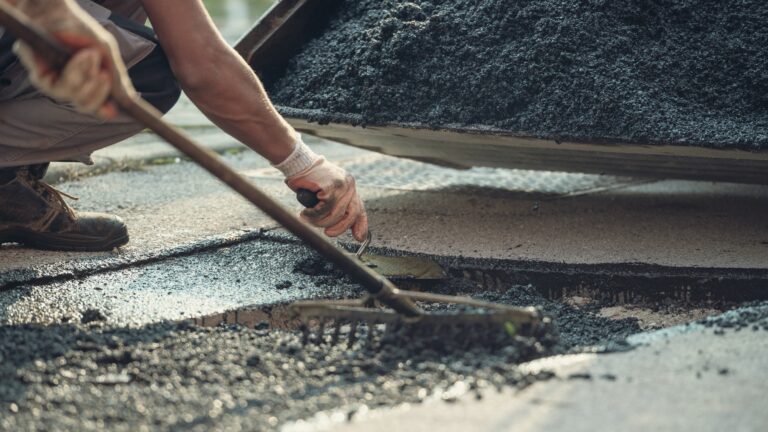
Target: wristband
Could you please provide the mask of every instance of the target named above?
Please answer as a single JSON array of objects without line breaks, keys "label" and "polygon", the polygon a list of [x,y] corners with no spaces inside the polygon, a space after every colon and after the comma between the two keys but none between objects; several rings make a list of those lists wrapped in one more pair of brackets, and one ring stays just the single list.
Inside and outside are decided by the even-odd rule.
[{"label": "wristband", "polygon": [[273,166],[282,172],[285,177],[291,177],[305,170],[314,164],[320,157],[320,156],[313,152],[303,141],[300,134],[297,133],[297,138],[295,147],[292,153],[282,162]]}]

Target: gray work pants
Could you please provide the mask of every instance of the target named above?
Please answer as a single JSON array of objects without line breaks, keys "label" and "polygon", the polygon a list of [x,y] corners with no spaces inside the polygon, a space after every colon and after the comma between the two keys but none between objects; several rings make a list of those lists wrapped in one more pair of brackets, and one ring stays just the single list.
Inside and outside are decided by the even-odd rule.
[{"label": "gray work pants", "polygon": [[[17,61],[0,74],[0,168],[58,161],[76,161],[90,163],[91,152],[123,140],[140,132],[144,128],[125,115],[107,121],[75,111],[72,106],[46,97],[30,84],[27,72]],[[78,0],[81,6],[115,36],[135,87],[142,96],[163,112],[167,112],[177,100],[180,92],[164,53],[154,39],[154,33],[143,25],[146,18],[138,0],[108,0],[97,3],[87,0]]]}]

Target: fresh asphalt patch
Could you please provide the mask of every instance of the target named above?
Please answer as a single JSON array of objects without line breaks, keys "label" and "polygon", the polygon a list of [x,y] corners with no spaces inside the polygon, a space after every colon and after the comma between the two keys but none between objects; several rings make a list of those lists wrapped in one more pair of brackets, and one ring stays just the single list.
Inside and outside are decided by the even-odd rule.
[{"label": "fresh asphalt patch", "polygon": [[[550,372],[526,373],[517,366],[524,361],[560,353],[629,350],[626,337],[641,331],[636,318],[609,319],[599,315],[599,304],[576,306],[545,297],[532,286],[514,285],[485,290],[470,278],[452,277],[442,285],[429,287],[433,291],[473,295],[482,299],[516,305],[541,307],[556,323],[558,338],[511,338],[505,344],[486,344],[484,335],[468,333],[449,338],[428,336],[369,344],[363,336],[351,348],[344,344],[302,345],[300,332],[271,327],[267,321],[251,328],[239,325],[204,327],[185,322],[164,321],[142,325],[122,325],[115,322],[115,312],[84,303],[81,314],[44,325],[19,323],[0,327],[0,430],[20,430],[44,424],[49,429],[110,430],[137,430],[142,428],[206,430],[213,428],[255,430],[274,429],[290,421],[308,418],[319,411],[340,410],[349,418],[364,410],[437,397],[452,402],[462,393],[475,393],[479,399],[486,388],[524,387],[537,380],[554,378]],[[164,261],[165,277],[159,279],[154,271],[138,286],[153,282],[169,290],[208,283],[220,288],[228,284],[242,291],[258,279],[259,264],[251,258],[267,254],[279,261],[280,273],[263,272],[271,290],[283,292],[303,288],[307,297],[333,298],[359,296],[362,291],[332,269],[319,264],[310,249],[291,243],[260,240]],[[143,273],[130,269],[87,276],[76,282],[84,288],[99,286],[108,293],[109,283],[118,284],[125,278],[140,280]],[[759,330],[766,329],[764,311],[753,304],[753,312],[708,324],[717,328],[734,326],[734,321]],[[56,284],[36,288],[56,292]],[[655,304],[657,308],[668,307],[670,302]],[[210,273],[218,265],[218,273]]]}]

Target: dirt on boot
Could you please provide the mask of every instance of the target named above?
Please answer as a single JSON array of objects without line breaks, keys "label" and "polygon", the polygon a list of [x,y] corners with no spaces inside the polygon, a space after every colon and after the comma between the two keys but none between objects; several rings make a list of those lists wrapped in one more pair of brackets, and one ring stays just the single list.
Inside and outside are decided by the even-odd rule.
[{"label": "dirt on boot", "polygon": [[126,225],[119,217],[107,214],[83,212],[78,214],[65,201],[64,196],[70,197],[41,180],[49,167],[47,163],[2,170],[4,182],[0,183],[0,244],[13,242],[40,249],[67,251],[106,251],[126,244],[129,239]]}]

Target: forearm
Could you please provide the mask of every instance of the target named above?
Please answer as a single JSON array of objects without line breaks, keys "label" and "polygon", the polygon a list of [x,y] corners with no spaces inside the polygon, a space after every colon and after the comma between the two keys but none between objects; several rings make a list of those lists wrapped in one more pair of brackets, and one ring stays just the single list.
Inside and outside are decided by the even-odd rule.
[{"label": "forearm", "polygon": [[237,53],[229,47],[223,44],[210,61],[200,61],[190,73],[182,71],[178,74],[182,87],[193,102],[219,127],[275,164],[282,162],[292,152],[296,139],[295,132],[275,109],[269,99],[259,79]]}]

